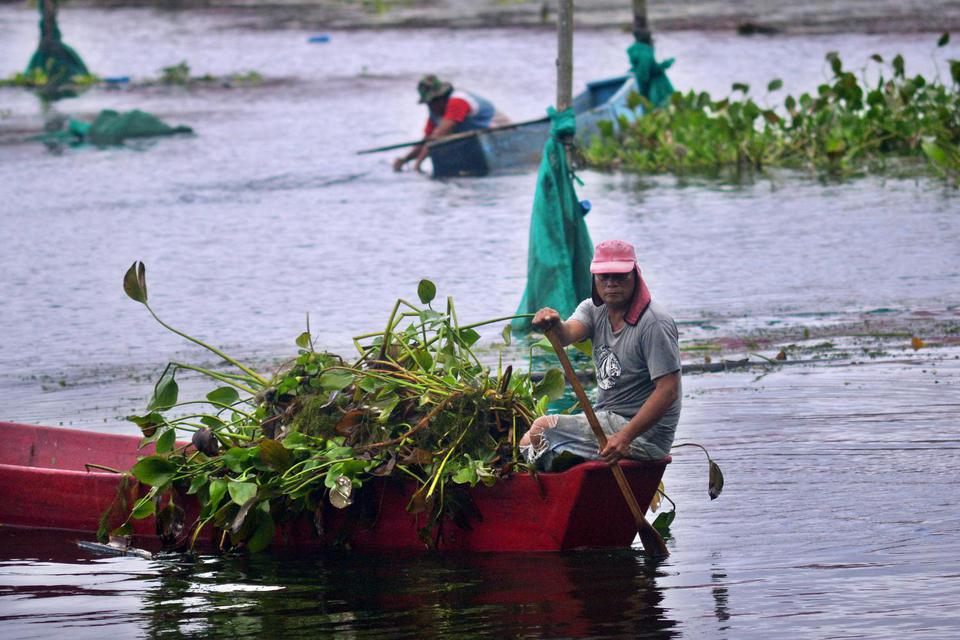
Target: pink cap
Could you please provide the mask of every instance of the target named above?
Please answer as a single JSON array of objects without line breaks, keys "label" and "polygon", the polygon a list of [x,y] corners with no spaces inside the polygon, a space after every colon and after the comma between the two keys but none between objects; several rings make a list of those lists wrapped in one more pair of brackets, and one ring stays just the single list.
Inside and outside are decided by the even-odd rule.
[{"label": "pink cap", "polygon": [[635,251],[633,245],[620,240],[607,240],[596,245],[594,255],[590,269],[591,273],[595,274],[618,273],[627,273],[637,268]]}]

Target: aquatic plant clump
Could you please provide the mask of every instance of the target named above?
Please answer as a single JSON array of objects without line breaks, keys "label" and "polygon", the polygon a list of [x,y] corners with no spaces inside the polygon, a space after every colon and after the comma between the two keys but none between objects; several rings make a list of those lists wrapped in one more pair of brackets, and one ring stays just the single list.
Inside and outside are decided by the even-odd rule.
[{"label": "aquatic plant clump", "polygon": [[[148,305],[144,264],[135,262],[124,278],[124,289],[131,298],[142,303],[163,326],[217,354],[237,371],[223,372],[172,361],[162,373],[144,415],[129,417],[143,430],[145,444],[154,444],[156,453],[140,459],[130,473],[150,490],[133,505],[121,527],[101,526],[101,536],[130,534],[130,520],[155,515],[161,540],[170,548],[191,547],[208,526],[220,530],[219,546],[257,551],[271,544],[278,526],[308,513],[321,533],[325,505],[346,509],[370,479],[392,475],[412,488],[407,510],[422,517],[421,537],[428,546],[436,541],[436,529],[446,518],[464,526],[472,511],[463,487],[492,483],[522,463],[517,447],[519,438],[536,416],[544,414],[548,401],[563,395],[563,376],[551,375],[535,386],[528,375],[513,375],[510,366],[491,374],[470,350],[479,338],[476,328],[509,317],[461,326],[450,298],[442,312],[431,308],[437,288],[426,279],[419,284],[419,305],[398,299],[384,330],[354,338],[359,357],[351,363],[336,355],[315,350],[309,328],[296,339],[299,354],[268,379],[216,349],[163,323]],[[180,402],[176,374],[180,370],[199,371],[221,384],[201,400]],[[194,496],[200,507],[199,514],[186,514],[186,496]],[[190,434],[191,444],[177,445],[177,435]]]},{"label": "aquatic plant clump", "polygon": [[[926,159],[928,170],[960,185],[960,60],[947,60],[951,80],[944,82],[938,76],[930,80],[919,74],[908,77],[903,57],[898,55],[888,62],[877,54],[858,74],[846,69],[837,53],[826,54],[832,78],[819,86],[815,94],[804,93],[797,98],[787,95],[780,108],[765,108],[749,97],[749,85],[733,83],[731,95],[715,101],[707,92],[674,93],[668,106],[656,110],[638,94],[631,97],[631,108],[644,107],[644,116],[631,120],[621,116],[618,132],[611,122],[601,123],[601,134],[584,153],[587,163],[595,167],[647,173],[702,174],[714,175],[734,171],[739,175],[776,166],[814,170],[825,174],[843,176],[885,170],[892,158]],[[779,78],[767,84],[767,98],[783,86]],[[949,43],[949,33],[938,39],[939,48]]]}]

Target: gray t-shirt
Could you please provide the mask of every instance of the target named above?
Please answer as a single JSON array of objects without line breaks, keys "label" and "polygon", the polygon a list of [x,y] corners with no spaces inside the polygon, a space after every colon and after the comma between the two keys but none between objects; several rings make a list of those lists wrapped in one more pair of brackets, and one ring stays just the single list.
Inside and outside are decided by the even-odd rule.
[{"label": "gray t-shirt", "polygon": [[[609,321],[606,305],[596,306],[590,298],[580,303],[570,318],[584,324],[592,341],[593,355],[597,375],[598,397],[595,409],[615,412],[627,418],[632,418],[655,389],[654,380],[666,374],[679,371],[681,367],[677,328],[673,318],[657,303],[651,302],[635,326],[625,322],[620,331],[614,332]],[[668,453],[672,444],[681,408],[682,387],[675,401],[656,425],[643,434],[642,438],[653,443]]]}]

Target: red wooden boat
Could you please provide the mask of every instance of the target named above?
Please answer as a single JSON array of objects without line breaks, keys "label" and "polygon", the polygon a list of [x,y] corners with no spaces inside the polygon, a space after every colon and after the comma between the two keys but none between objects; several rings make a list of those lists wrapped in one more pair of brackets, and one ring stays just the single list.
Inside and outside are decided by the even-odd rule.
[{"label": "red wooden boat", "polygon": [[[555,551],[564,549],[630,546],[636,534],[635,523],[613,477],[603,462],[587,462],[562,473],[514,474],[489,487],[479,485],[470,492],[482,518],[465,530],[447,522],[437,545],[442,549],[470,551]],[[93,464],[127,471],[147,450],[138,450],[139,437],[0,422],[0,526],[94,533],[100,517],[116,498],[121,476],[84,466]],[[408,484],[388,480],[364,484],[364,491],[376,491],[372,504],[378,505],[374,519],[351,518],[351,508],[340,510],[327,506],[323,539],[308,518],[278,530],[275,545],[320,547],[344,536],[354,550],[424,549],[416,533],[423,524],[405,510],[411,492]],[[649,505],[670,457],[654,463],[622,462],[622,467],[640,505]],[[132,522],[139,541],[155,537],[153,517]]]}]

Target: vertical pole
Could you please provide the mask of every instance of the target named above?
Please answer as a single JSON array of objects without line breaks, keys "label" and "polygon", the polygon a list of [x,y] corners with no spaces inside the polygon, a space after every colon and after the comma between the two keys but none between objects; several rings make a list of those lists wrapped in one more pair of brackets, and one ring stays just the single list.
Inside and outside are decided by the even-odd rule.
[{"label": "vertical pole", "polygon": [[647,4],[646,0],[632,0],[633,12],[633,33],[636,41],[652,45],[652,36],[647,17]]},{"label": "vertical pole", "polygon": [[557,67],[557,92],[556,109],[561,111],[570,107],[572,102],[573,12],[573,0],[558,0],[558,54],[556,63]]},{"label": "vertical pole", "polygon": [[43,31],[40,38],[44,39],[51,40],[54,32],[57,28],[57,16],[58,8],[56,0],[41,0],[41,13],[43,20]]}]

